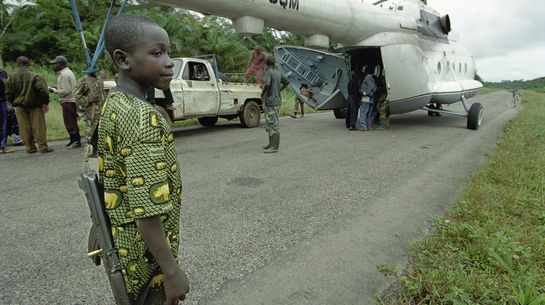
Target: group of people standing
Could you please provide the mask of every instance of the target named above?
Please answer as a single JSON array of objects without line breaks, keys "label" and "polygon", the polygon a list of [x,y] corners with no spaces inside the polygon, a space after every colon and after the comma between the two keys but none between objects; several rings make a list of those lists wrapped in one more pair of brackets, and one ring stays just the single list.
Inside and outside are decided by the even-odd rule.
[{"label": "group of people standing", "polygon": [[[11,107],[15,107],[16,123],[27,153],[32,154],[37,152],[48,153],[53,151],[47,143],[45,114],[49,111],[50,93],[58,94],[58,100],[62,108],[63,121],[70,138],[69,143],[65,145],[71,149],[82,147],[80,133],[78,125],[78,117],[83,117],[86,123],[85,135],[89,137],[97,124],[101,106],[105,98],[102,80],[97,78],[96,69],[89,69],[85,71],[86,75],[77,82],[75,76],[68,66],[68,60],[63,56],[58,56],[50,62],[58,74],[57,87],[49,87],[43,77],[30,70],[30,60],[24,56],[19,56],[16,61],[17,70],[5,80],[3,78],[0,85],[0,107],[2,116],[0,147],[2,153],[9,153],[14,151],[6,148],[6,139],[10,132],[10,127],[15,123],[8,122],[9,114],[7,110]],[[16,131],[12,131],[12,142],[17,143]]]},{"label": "group of people standing", "polygon": [[[350,80],[348,84],[348,89],[349,97],[347,105],[346,122],[346,128],[353,130],[367,131],[371,130],[377,117],[380,125],[375,130],[383,130],[389,128],[389,105],[387,95],[387,85],[383,74],[380,68],[368,67],[365,71],[365,78],[360,82],[357,72],[352,71]],[[360,123],[357,127],[358,115],[359,111]]]},{"label": "group of people standing", "polygon": [[[9,105],[15,107],[16,118],[19,126],[19,132],[26,147],[27,153],[31,154],[36,152],[47,153],[54,151],[47,146],[46,134],[45,115],[49,110],[49,97],[48,88],[45,79],[29,70],[30,62],[26,56],[21,56],[16,59],[17,71],[9,76],[5,84],[5,99],[4,103],[9,103]],[[12,150],[8,151],[4,149],[4,152],[13,152]],[[5,137],[1,140],[5,142]],[[3,131],[2,136],[6,134]]]}]

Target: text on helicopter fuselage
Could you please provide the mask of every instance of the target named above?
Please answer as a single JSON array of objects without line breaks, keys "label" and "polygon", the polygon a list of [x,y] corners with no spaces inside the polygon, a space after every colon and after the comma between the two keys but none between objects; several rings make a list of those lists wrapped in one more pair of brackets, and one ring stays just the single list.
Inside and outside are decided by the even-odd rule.
[{"label": "text on helicopter fuselage", "polygon": [[270,0],[268,1],[272,4],[278,4],[284,8],[284,9],[288,9],[299,10],[299,0]]}]

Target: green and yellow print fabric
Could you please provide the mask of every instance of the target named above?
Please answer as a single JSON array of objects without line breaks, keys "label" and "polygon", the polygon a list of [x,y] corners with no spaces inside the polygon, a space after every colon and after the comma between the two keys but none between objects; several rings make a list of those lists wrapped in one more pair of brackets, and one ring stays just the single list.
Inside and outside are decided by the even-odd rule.
[{"label": "green and yellow print fabric", "polygon": [[106,210],[110,218],[114,242],[118,250],[128,291],[135,296],[145,284],[151,283],[155,286],[160,285],[161,279],[158,266],[149,252],[135,224],[135,220],[160,215],[167,241],[175,258],[177,257],[179,242],[179,226],[182,185],[172,131],[164,119],[151,105],[128,94],[116,92],[110,95],[104,105],[99,125],[98,160],[100,180],[104,188],[104,199]]}]

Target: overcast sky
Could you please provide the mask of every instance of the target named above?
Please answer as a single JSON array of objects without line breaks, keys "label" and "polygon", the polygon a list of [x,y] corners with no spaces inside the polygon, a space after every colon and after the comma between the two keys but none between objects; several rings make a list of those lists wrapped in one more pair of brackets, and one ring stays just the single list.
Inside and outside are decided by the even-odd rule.
[{"label": "overcast sky", "polygon": [[521,79],[528,80],[545,76],[545,1],[539,0],[428,0],[428,4],[442,14],[449,14],[453,30],[459,33],[460,37],[459,42],[469,49],[476,61],[479,75],[486,81],[516,80]]}]

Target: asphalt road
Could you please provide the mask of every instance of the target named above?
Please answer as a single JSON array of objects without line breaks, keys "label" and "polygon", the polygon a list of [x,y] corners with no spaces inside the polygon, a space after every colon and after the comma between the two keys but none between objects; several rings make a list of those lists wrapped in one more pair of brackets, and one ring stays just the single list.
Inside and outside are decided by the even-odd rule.
[{"label": "asphalt road", "polygon": [[[391,129],[379,132],[346,131],[343,120],[335,120],[331,112],[308,115],[303,119],[281,118],[281,148],[278,154],[264,155],[261,150],[267,139],[262,128],[243,129],[236,123],[224,123],[213,128],[193,127],[177,130],[175,139],[182,169],[184,192],[182,209],[181,258],[191,282],[191,291],[185,304],[255,305],[260,304],[371,304],[373,295],[388,287],[391,280],[383,277],[375,268],[380,263],[404,266],[407,261],[405,251],[410,242],[429,234],[430,222],[452,205],[488,152],[494,149],[503,127],[517,112],[506,107],[509,92],[498,92],[473,98],[470,102],[481,102],[485,108],[483,127],[477,131],[466,130],[466,120],[458,117],[428,117],[424,111],[391,117]],[[0,304],[112,304],[111,294],[101,267],[94,267],[85,256],[90,219],[84,197],[77,185],[77,177],[81,169],[82,151],[65,150],[61,142],[50,143],[56,152],[45,155],[27,155],[21,147],[15,154],[0,156],[0,229],[1,233],[0,264]]]}]

